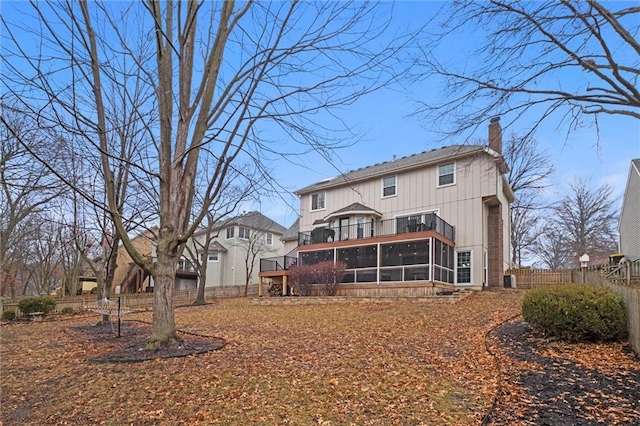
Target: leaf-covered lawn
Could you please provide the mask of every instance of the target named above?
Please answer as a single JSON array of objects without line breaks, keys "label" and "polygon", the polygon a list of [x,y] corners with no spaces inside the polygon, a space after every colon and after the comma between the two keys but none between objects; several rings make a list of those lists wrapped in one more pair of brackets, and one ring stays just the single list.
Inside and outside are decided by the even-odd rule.
[{"label": "leaf-covered lawn", "polygon": [[[96,316],[63,321],[2,326],[1,369],[1,420],[6,424],[72,424],[143,425],[147,424],[300,425],[314,424],[337,425],[478,425],[491,405],[498,385],[498,361],[488,352],[486,335],[494,326],[519,313],[522,292],[479,292],[455,304],[412,303],[408,302],[280,306],[251,305],[247,299],[221,300],[211,305],[176,309],[176,321],[179,329],[226,339],[228,345],[222,350],[184,358],[163,359],[134,364],[89,365],[85,360],[95,356],[96,344],[79,338],[71,328],[96,322]],[[151,313],[131,315],[128,319],[151,320]]]}]

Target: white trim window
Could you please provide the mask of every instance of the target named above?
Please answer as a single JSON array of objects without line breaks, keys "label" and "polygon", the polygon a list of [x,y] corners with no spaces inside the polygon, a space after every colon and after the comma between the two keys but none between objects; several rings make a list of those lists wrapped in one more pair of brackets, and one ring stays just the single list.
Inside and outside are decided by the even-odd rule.
[{"label": "white trim window", "polygon": [[397,195],[397,188],[396,184],[397,180],[397,176],[390,176],[382,178],[382,198],[391,197]]},{"label": "white trim window", "polygon": [[265,236],[265,244],[271,246],[273,245],[273,234],[271,233],[266,233]]},{"label": "white trim window", "polygon": [[208,251],[208,261],[211,262],[218,262],[219,260],[219,252],[218,250]]},{"label": "white trim window", "polygon": [[250,237],[250,229],[245,227],[238,227],[238,238],[248,240]]},{"label": "white trim window", "polygon": [[471,251],[461,251],[457,252],[456,277],[456,282],[459,284],[471,284],[471,268],[472,256]]},{"label": "white trim window", "polygon": [[438,166],[438,187],[446,186],[455,184],[455,163],[451,163]]},{"label": "white trim window", "polygon": [[226,228],[226,239],[230,239],[234,238],[234,233],[235,227],[228,227],[230,228]]},{"label": "white trim window", "polygon": [[316,193],[315,193],[311,195],[311,211],[324,210],[325,208],[325,197],[326,195],[324,191]]}]

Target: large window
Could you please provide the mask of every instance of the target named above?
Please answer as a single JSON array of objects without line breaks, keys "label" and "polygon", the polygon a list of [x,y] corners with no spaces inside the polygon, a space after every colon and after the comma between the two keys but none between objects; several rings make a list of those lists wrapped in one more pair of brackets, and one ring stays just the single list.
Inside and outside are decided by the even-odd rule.
[{"label": "large window", "polygon": [[382,179],[382,195],[383,197],[387,197],[396,195],[396,176],[389,176],[391,177],[386,177]]},{"label": "large window", "polygon": [[467,284],[471,283],[471,251],[463,251],[457,253],[457,283],[462,284]]},{"label": "large window", "polygon": [[318,193],[312,194],[311,199],[311,209],[312,211],[317,210],[321,210],[325,209],[325,192],[320,192]]},{"label": "large window", "polygon": [[450,185],[455,183],[455,167],[454,163],[449,163],[451,164],[442,165],[438,167],[438,186]]},{"label": "large window", "polygon": [[226,229],[226,239],[229,239],[234,238],[234,232],[235,228],[234,227],[230,227]]},{"label": "large window", "polygon": [[238,238],[243,239],[247,239],[247,241],[250,237],[250,228],[240,227],[238,229]]}]

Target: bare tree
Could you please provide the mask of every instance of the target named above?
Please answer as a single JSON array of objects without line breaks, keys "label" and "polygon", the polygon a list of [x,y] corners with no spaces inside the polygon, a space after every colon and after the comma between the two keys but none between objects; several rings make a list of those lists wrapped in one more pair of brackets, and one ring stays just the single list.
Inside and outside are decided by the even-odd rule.
[{"label": "bare tree", "polygon": [[612,189],[608,184],[604,183],[598,186],[591,186],[590,180],[586,178],[575,178],[569,185],[569,192],[553,209],[556,215],[553,225],[563,235],[570,253],[571,266],[579,265],[578,258],[584,254],[588,254],[593,264],[605,263],[609,255],[617,250],[617,240],[615,232],[617,220],[613,207],[614,201],[611,197]]},{"label": "bare tree", "polygon": [[[100,161],[107,199],[106,208],[131,258],[155,278],[152,343],[169,344],[176,340],[172,294],[176,267],[187,239],[195,232],[225,183],[232,165],[250,159],[260,164],[268,154],[282,157],[314,149],[326,156],[343,141],[333,137],[332,129],[349,129],[331,110],[351,102],[393,80],[401,70],[392,61],[413,36],[396,37],[386,44],[382,38],[388,24],[388,9],[377,15],[375,6],[367,2],[163,2],[150,0],[145,2],[111,3],[64,2],[56,4],[30,3],[41,24],[37,29],[1,18],[5,31],[3,79],[12,90],[23,90],[22,100],[45,126],[63,126],[67,131],[81,133]],[[151,262],[135,249],[126,227],[127,213],[119,210],[113,164],[124,160],[122,154],[109,145],[106,94],[110,85],[122,85],[124,75],[137,75],[142,92],[148,94],[145,105],[130,111],[130,115],[141,121],[147,139],[138,151],[143,155],[130,169],[158,220],[157,258]],[[197,177],[206,158],[217,165],[204,177],[203,202],[194,210]],[[37,49],[29,49],[24,38],[37,39]]]},{"label": "bare tree", "polygon": [[284,228],[265,216],[258,212],[252,211],[235,218],[239,226],[238,235],[233,244],[239,247],[243,254],[243,259],[245,270],[245,286],[244,295],[247,296],[249,283],[252,281],[253,275],[257,260],[267,255],[275,253],[278,249],[274,246],[275,240],[274,229],[280,229],[283,233]]},{"label": "bare tree", "polygon": [[549,178],[554,171],[554,167],[547,152],[540,149],[536,140],[530,136],[521,137],[511,133],[507,140],[503,151],[505,159],[509,167],[507,179],[516,199],[511,206],[511,261],[514,266],[522,267],[523,257],[529,254],[531,246],[540,233],[539,219],[547,207],[541,200],[540,194],[550,185]]},{"label": "bare tree", "polygon": [[[640,92],[638,88],[640,44],[636,37],[640,28],[640,7],[629,2],[603,3],[593,0],[582,1],[556,0],[525,2],[513,0],[494,0],[490,1],[455,1],[447,4],[439,15],[443,17],[439,33],[430,35],[423,45],[422,54],[416,60],[414,77],[419,81],[432,77],[444,79],[446,89],[443,100],[423,101],[418,113],[449,126],[447,134],[459,134],[474,129],[489,116],[498,115],[505,117],[508,125],[529,112],[534,118],[533,129],[550,116],[567,121],[570,129],[589,116],[597,123],[598,114],[606,114],[640,118]],[[456,46],[464,45],[459,38],[472,32],[471,49],[458,55],[472,60],[449,63],[438,57],[438,45],[445,45],[455,37]]]},{"label": "bare tree", "polygon": [[[3,276],[2,281],[9,282],[9,277],[18,273],[17,269],[23,260],[21,251],[33,236],[35,224],[41,222],[29,220],[53,205],[57,198],[61,196],[65,189],[49,169],[35,160],[32,153],[47,157],[52,164],[56,164],[59,157],[57,150],[60,145],[58,136],[38,129],[37,123],[15,108],[16,101],[11,102],[5,97],[0,102],[3,123],[0,127],[0,201],[0,272]],[[9,286],[10,293],[15,296],[15,286]]]},{"label": "bare tree", "polygon": [[565,268],[571,266],[571,251],[568,237],[554,226],[550,224],[542,228],[538,237],[533,242],[532,246],[537,256],[547,268],[554,270]]}]

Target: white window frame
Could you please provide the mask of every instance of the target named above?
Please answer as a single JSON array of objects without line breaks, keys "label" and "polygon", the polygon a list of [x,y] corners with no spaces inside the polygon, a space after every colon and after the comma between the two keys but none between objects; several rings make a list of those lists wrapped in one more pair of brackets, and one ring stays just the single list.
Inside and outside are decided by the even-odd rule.
[{"label": "white window frame", "polygon": [[273,234],[271,233],[266,233],[265,236],[265,244],[271,246],[273,245]]},{"label": "white window frame", "polygon": [[[381,192],[381,196],[382,198],[386,198],[395,197],[397,194],[397,175],[392,175],[394,176],[386,176],[382,178],[381,179],[381,185],[382,189]],[[385,195],[385,189],[387,188],[391,188],[392,186],[394,190],[393,194]],[[385,186],[385,180],[393,178],[393,185],[389,185]]]},{"label": "white window frame", "polygon": [[[462,250],[460,251],[456,251],[455,264],[455,280],[456,284],[467,285],[471,285],[473,282],[473,250]],[[458,278],[459,278],[458,274],[459,266],[459,255],[462,253],[469,253],[469,266],[463,269],[469,269],[469,282],[459,282]]]},{"label": "white window frame", "polygon": [[[250,228],[246,227],[239,226],[238,229],[238,238],[241,239],[245,240],[249,240],[250,238],[251,231]],[[245,230],[248,235],[243,235],[241,234],[245,234]]]},{"label": "white window frame", "polygon": [[[220,254],[221,253],[217,250],[212,250],[208,252],[207,259],[208,262],[219,262]],[[213,259],[211,258],[213,253],[215,253],[215,259]]]},{"label": "white window frame", "polygon": [[[311,194],[310,201],[310,211],[318,211],[325,210],[326,208],[326,191],[322,191]],[[317,200],[318,200],[316,209],[313,208],[313,202],[314,196],[317,196]],[[321,208],[319,205],[319,201],[322,200],[322,204]]]},{"label": "white window frame", "polygon": [[[451,186],[456,184],[456,164],[457,163],[453,162],[451,163],[443,164],[436,166],[438,167],[437,172],[437,188]],[[447,175],[452,174],[453,178],[453,181],[449,183],[441,184],[440,185],[440,180],[442,176],[449,176]],[[450,173],[442,174],[441,169],[448,166],[452,166],[453,169],[451,173]]]},{"label": "white window frame", "polygon": [[234,226],[226,228],[226,239],[231,239],[235,238],[235,227]]}]

